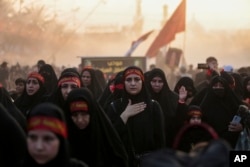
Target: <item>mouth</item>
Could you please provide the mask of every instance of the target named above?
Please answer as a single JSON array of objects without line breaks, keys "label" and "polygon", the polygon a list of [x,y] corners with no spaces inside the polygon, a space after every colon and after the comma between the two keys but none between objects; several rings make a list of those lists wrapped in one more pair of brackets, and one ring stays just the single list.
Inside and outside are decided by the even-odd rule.
[{"label": "mouth", "polygon": [[33,93],[35,91],[33,90],[27,90],[28,93]]}]

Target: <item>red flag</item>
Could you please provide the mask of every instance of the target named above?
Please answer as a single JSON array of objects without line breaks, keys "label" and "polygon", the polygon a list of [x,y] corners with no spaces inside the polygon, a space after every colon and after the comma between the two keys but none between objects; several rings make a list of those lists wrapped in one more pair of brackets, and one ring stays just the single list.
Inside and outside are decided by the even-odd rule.
[{"label": "red flag", "polygon": [[130,49],[126,52],[125,57],[130,57],[132,53],[137,47],[141,42],[145,41],[148,37],[153,31],[153,30],[150,31],[141,36],[135,41],[133,41]]},{"label": "red flag", "polygon": [[182,0],[182,1],[177,8],[171,17],[166,23],[154,41],[151,45],[146,54],[146,56],[151,57],[157,56],[156,55],[157,51],[163,46],[175,39],[175,35],[180,32],[185,31],[185,24],[186,6],[186,0]]}]

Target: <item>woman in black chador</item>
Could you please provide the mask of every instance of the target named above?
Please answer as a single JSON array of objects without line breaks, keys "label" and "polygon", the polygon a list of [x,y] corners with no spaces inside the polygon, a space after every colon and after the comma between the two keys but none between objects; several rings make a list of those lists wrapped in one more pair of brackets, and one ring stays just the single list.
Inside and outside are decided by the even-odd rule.
[{"label": "woman in black chador", "polygon": [[86,87],[91,91],[93,95],[96,100],[100,100],[99,99],[103,92],[103,89],[97,78],[96,71],[96,70],[90,67],[85,67],[81,72],[81,74],[80,74],[82,82],[84,87]]},{"label": "woman in black chador", "polygon": [[42,68],[39,69],[39,73],[44,77],[44,85],[46,89],[46,95],[50,95],[51,94],[56,90],[57,86],[57,77],[55,72],[53,66],[50,65],[50,64],[46,64],[40,67]]},{"label": "woman in black chador", "polygon": [[18,108],[24,115],[26,117],[29,113],[32,108],[38,104],[44,101],[45,101],[45,95],[46,89],[44,86],[44,79],[42,75],[36,72],[31,72],[28,76],[26,82],[26,86],[24,91],[22,95],[16,99],[14,103]]},{"label": "woman in black chador", "polygon": [[26,119],[25,117],[18,108],[17,108],[12,99],[10,96],[9,92],[0,84],[0,103],[7,109],[8,113],[11,113],[9,114],[15,118],[15,119],[24,130],[26,129]]},{"label": "woman in black chador", "polygon": [[126,151],[124,146],[119,136],[112,125],[108,118],[100,106],[94,98],[91,92],[86,88],[78,88],[71,91],[68,96],[66,104],[67,108],[67,120],[69,127],[69,139],[71,150],[72,156],[85,162],[91,167],[128,167],[127,163],[128,159]]},{"label": "woman in black chador", "polygon": [[122,92],[124,87],[122,79],[122,71],[121,71],[117,73],[114,78],[111,79],[106,86],[101,96],[98,101],[100,104],[106,113],[107,109],[111,102],[121,97]]},{"label": "woman in black chador", "polygon": [[130,166],[133,166],[136,161],[135,157],[139,157],[148,153],[165,147],[164,120],[162,111],[160,106],[158,102],[151,99],[147,93],[144,81],[144,76],[142,70],[138,67],[134,66],[130,66],[125,69],[123,73],[123,78],[124,90],[121,98],[116,100],[111,103],[107,112],[108,115],[120,136],[127,150],[129,157]]},{"label": "woman in black chador", "polygon": [[64,110],[65,106],[65,102],[68,95],[70,91],[74,90],[73,89],[82,87],[83,85],[81,81],[80,75],[75,68],[67,68],[62,71],[60,76],[57,82],[57,86],[56,90],[52,93],[48,99],[48,101],[53,103],[57,105]]},{"label": "woman in black chador", "polygon": [[64,115],[61,109],[57,106],[51,103],[42,103],[33,108],[28,116],[27,121],[27,153],[25,157],[23,162],[22,167],[88,167],[85,163],[76,159],[70,158],[69,150],[67,140],[68,135],[67,128]]},{"label": "woman in black chador", "polygon": [[176,84],[174,88],[174,93],[175,91],[178,95],[179,94],[179,90],[183,85],[187,91],[187,97],[184,99],[186,104],[189,105],[196,93],[196,88],[195,88],[193,79],[189,77],[183,77],[179,79]]},{"label": "woman in black chador", "polygon": [[166,145],[166,146],[171,148],[174,137],[174,124],[175,120],[174,118],[176,114],[176,109],[177,111],[179,97],[178,94],[170,90],[168,83],[166,79],[165,74],[162,70],[158,68],[155,68],[148,72],[147,71],[146,80],[146,85],[150,93],[151,97],[159,103],[162,109],[163,115],[164,113],[165,125]]},{"label": "woman in black chador", "polygon": [[240,104],[241,105],[242,104],[241,100],[237,97],[229,86],[229,84],[223,77],[219,76],[214,76],[211,80],[210,82],[204,98],[200,101],[203,101],[199,104],[203,112],[203,120],[207,123],[213,127],[220,137],[228,141],[234,149],[235,144],[240,132],[242,129],[242,124],[240,123],[235,123],[231,122],[233,118],[237,113]]}]

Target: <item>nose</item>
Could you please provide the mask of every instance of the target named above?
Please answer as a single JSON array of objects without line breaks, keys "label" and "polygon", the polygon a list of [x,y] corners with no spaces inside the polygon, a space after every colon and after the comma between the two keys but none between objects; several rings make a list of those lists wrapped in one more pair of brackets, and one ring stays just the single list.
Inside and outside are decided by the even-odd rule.
[{"label": "nose", "polygon": [[79,122],[83,122],[83,120],[82,116],[77,116],[77,121]]},{"label": "nose", "polygon": [[133,79],[132,78],[131,84],[134,85],[136,84],[136,81]]},{"label": "nose", "polygon": [[72,89],[69,85],[67,88],[67,93],[71,93],[70,92]]},{"label": "nose", "polygon": [[42,150],[43,148],[43,143],[41,139],[38,139],[35,144],[36,151],[37,150]]},{"label": "nose", "polygon": [[160,82],[157,81],[155,84],[157,85],[155,86],[159,86]]}]

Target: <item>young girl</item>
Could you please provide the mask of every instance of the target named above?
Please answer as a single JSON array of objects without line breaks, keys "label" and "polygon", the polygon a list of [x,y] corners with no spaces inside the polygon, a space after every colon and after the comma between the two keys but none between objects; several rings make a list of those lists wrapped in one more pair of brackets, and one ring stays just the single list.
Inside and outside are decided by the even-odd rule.
[{"label": "young girl", "polygon": [[27,120],[27,139],[28,153],[24,160],[23,167],[60,167],[87,167],[84,163],[75,159],[71,159],[69,155],[69,151],[67,143],[67,129],[64,116],[62,110],[58,107],[51,103],[43,103],[36,106],[30,113]]},{"label": "young girl", "polygon": [[108,166],[117,167],[127,167],[127,154],[124,146],[117,133],[105,113],[97,102],[94,98],[92,93],[86,88],[76,88],[69,93],[67,100],[67,120],[69,127],[69,140],[71,148],[72,156],[84,161],[91,167],[104,167]]}]

